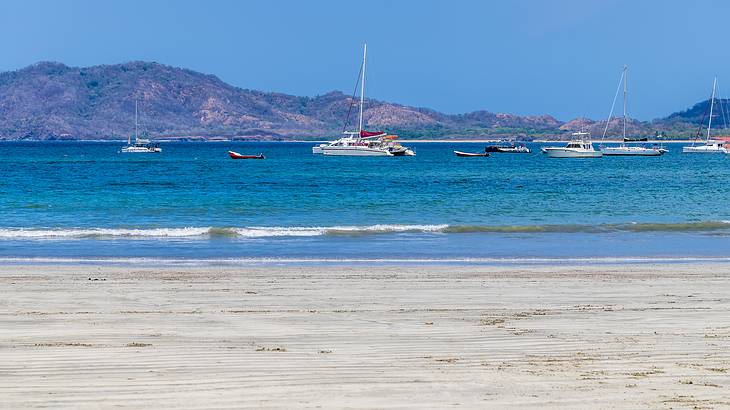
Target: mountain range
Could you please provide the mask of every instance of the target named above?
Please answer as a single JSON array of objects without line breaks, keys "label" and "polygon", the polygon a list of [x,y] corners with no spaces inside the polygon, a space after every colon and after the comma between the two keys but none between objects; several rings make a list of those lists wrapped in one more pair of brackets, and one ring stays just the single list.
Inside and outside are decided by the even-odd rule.
[{"label": "mountain range", "polygon": [[[279,140],[302,139],[330,139],[341,131],[352,105],[351,97],[336,90],[313,98],[238,88],[224,82],[214,76],[151,62],[135,62],[77,68],[54,62],[41,62],[16,71],[0,73],[0,140],[125,139],[134,131],[135,100],[139,104],[141,128],[155,138],[221,138]],[[585,130],[599,136],[603,134],[606,122],[582,118],[563,122],[549,115],[526,116],[478,111],[455,115],[442,113],[426,108],[413,107],[367,98],[364,110],[365,123],[372,129],[384,129],[408,138],[470,138],[505,137],[563,139],[572,131]],[[668,138],[693,136],[710,100],[701,102],[686,110],[649,122],[628,119],[627,130],[630,135],[652,136],[661,134]],[[618,135],[622,125],[621,118],[611,118],[608,135]],[[350,116],[350,126],[354,123],[355,106]]]}]

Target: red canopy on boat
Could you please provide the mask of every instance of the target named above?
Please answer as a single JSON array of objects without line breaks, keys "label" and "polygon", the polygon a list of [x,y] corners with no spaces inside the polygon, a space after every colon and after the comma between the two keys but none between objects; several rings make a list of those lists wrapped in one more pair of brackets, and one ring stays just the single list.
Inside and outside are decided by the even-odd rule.
[{"label": "red canopy on boat", "polygon": [[373,137],[383,135],[385,134],[385,132],[379,131],[372,132],[372,131],[361,130],[360,133],[360,137],[363,138]]}]

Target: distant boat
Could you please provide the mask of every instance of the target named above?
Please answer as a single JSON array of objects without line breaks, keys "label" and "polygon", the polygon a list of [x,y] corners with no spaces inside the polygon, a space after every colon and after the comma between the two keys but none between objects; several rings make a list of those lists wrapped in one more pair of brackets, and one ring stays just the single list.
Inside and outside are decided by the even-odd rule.
[{"label": "distant boat", "polygon": [[[637,145],[627,145],[625,142],[648,141],[647,137],[627,137],[626,133],[627,115],[627,102],[628,90],[627,86],[628,78],[628,67],[624,66],[619,83],[619,88],[623,83],[623,142],[617,146],[605,146],[601,145],[601,152],[607,156],[660,156],[667,151],[654,146],[649,147]],[[603,133],[602,142],[605,138],[612,115],[618,93],[618,87],[617,92],[614,98],[610,113]]]},{"label": "distant boat", "polygon": [[326,156],[412,156],[416,155],[413,150],[403,146],[396,141],[397,136],[378,131],[373,132],[363,129],[363,114],[365,87],[365,75],[367,51],[367,45],[364,45],[363,57],[359,80],[361,80],[360,87],[359,122],[359,126],[357,131],[346,131],[350,116],[350,112],[354,103],[355,92],[353,97],[343,131],[344,137],[326,144],[322,144],[312,147],[312,154],[322,154]]},{"label": "distant boat", "polygon": [[540,150],[549,157],[558,158],[600,158],[603,153],[599,150],[595,150],[590,139],[590,134],[586,132],[577,132],[572,134],[572,139],[563,147],[544,147]]},{"label": "distant boat", "polygon": [[459,157],[488,157],[491,155],[490,154],[486,152],[478,153],[472,153],[459,151],[453,150],[454,154]]},{"label": "distant boat", "polygon": [[683,147],[683,153],[730,153],[725,146],[725,141],[721,140],[720,141],[711,139],[711,130],[712,120],[716,90],[716,77],[714,78],[712,90],[707,132],[704,144],[696,145],[697,140],[699,139],[702,125],[706,111],[701,121],[700,127],[697,132],[695,139],[691,146],[687,146]]},{"label": "distant boat", "polygon": [[232,151],[228,151],[228,153],[231,159],[265,159],[265,156],[261,153],[257,155],[245,155]]},{"label": "distant boat", "polygon": [[529,153],[532,151],[523,143],[506,142],[502,143],[488,146],[485,148],[485,152],[504,153]]},{"label": "distant boat", "polygon": [[128,142],[127,146],[121,148],[120,152],[125,153],[159,153],[163,150],[156,144],[153,144],[149,139],[143,139],[139,138],[138,133],[138,104],[136,99],[135,102],[135,131],[134,135],[135,139],[134,144],[132,144],[131,135],[128,138]]}]

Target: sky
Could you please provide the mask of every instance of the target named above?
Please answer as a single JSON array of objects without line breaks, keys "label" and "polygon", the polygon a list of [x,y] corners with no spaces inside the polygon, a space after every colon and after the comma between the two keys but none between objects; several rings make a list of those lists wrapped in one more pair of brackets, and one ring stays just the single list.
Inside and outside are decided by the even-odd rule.
[{"label": "sky", "polygon": [[623,65],[629,65],[629,116],[645,120],[663,117],[709,97],[713,76],[718,75],[719,96],[730,96],[730,54],[726,48],[730,19],[730,1],[581,0],[486,0],[416,1],[404,0],[332,1],[161,0],[1,0],[0,11],[0,71],[16,70],[39,61],[57,61],[72,66],[122,63],[136,60],[153,61],[212,74],[237,87],[315,97],[336,89],[351,94],[359,70],[363,43],[368,43],[367,97],[454,113],[484,110],[525,115],[550,114],[563,121],[583,116],[598,119],[607,117]]}]

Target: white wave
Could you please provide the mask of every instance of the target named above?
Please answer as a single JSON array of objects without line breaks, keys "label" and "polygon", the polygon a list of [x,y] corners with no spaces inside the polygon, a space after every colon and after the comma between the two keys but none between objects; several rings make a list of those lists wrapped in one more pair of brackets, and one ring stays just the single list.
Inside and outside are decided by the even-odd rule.
[{"label": "white wave", "polygon": [[81,238],[128,237],[132,238],[136,237],[141,238],[147,237],[154,238],[177,237],[188,237],[203,236],[208,234],[210,228],[190,228],[162,228],[140,229],[114,229],[104,228],[72,229],[40,229],[10,228],[0,229],[0,239],[17,239],[72,238]]},{"label": "white wave", "polygon": [[440,232],[446,229],[449,225],[381,225],[359,226],[303,227],[256,227],[230,228],[196,227],[170,228],[82,228],[60,229],[22,228],[0,228],[0,240],[23,239],[64,239],[97,238],[186,238],[220,236],[251,238],[282,237],[306,237],[328,235],[350,235],[380,233],[435,232]]}]

